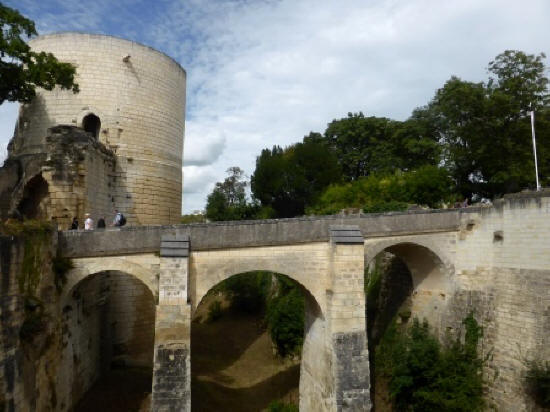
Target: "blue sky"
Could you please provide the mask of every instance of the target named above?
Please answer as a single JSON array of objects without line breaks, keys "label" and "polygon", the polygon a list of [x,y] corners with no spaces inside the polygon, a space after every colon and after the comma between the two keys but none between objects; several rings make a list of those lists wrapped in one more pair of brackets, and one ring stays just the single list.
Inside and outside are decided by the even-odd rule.
[{"label": "blue sky", "polygon": [[[295,143],[312,130],[322,132],[332,119],[344,117],[348,112],[362,111],[366,114],[406,119],[414,108],[425,104],[452,74],[471,81],[485,81],[487,62],[506,49],[519,49],[531,53],[549,52],[550,24],[550,2],[546,0],[519,2],[515,0],[342,0],[90,0],[3,0],[4,4],[17,9],[35,21],[40,34],[62,31],[81,31],[119,36],[151,46],[175,58],[187,70],[188,80],[185,147],[184,152],[184,212],[201,209],[215,182],[223,180],[227,167],[240,166],[249,175],[253,173],[256,158],[262,148]],[[13,131],[17,109],[15,104],[3,104],[0,108],[0,162],[5,155],[5,147]]]}]

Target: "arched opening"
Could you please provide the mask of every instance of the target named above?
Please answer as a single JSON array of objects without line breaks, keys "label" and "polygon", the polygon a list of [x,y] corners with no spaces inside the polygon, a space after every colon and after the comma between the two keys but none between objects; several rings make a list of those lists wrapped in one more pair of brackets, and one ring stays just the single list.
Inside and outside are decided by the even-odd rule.
[{"label": "arched opening", "polygon": [[48,215],[49,199],[49,193],[48,184],[41,174],[38,174],[31,178],[25,185],[22,198],[17,208],[17,210],[21,216],[30,219],[46,219]]},{"label": "arched opening", "polygon": [[415,318],[422,322],[426,320],[436,334],[440,332],[442,309],[446,303],[448,287],[447,271],[444,263],[433,251],[426,247],[415,243],[399,243],[380,248],[367,256],[365,274],[367,317],[367,330],[369,341],[369,349],[371,380],[371,397],[376,411],[393,410],[389,394],[387,368],[385,346],[393,344],[397,332],[406,330]]},{"label": "arched opening", "polygon": [[93,137],[98,138],[99,136],[100,131],[101,127],[101,122],[99,117],[92,113],[90,113],[83,118],[82,123],[82,127],[86,132],[91,133]]},{"label": "arched opening", "polygon": [[302,345],[306,346],[311,327],[315,319],[321,316],[320,309],[314,298],[303,286],[286,276],[266,271],[258,271],[234,275],[216,285],[204,296],[193,314],[191,329],[192,411],[222,410],[227,411],[263,411],[271,404],[292,404],[298,406],[299,397]]},{"label": "arched opening", "polygon": [[57,378],[64,392],[57,394],[62,404],[69,405],[75,410],[84,411],[104,410],[108,404],[110,411],[133,411],[148,410],[152,384],[155,317],[155,301],[149,288],[135,277],[124,272],[114,271],[103,271],[87,277],[75,285],[66,298],[62,309],[63,345],[61,372]]}]

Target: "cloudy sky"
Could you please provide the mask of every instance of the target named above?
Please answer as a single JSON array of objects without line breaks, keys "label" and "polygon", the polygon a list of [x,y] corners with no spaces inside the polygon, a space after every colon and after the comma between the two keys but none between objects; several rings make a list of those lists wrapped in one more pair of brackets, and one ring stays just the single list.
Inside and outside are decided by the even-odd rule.
[{"label": "cloudy sky", "polygon": [[[204,208],[205,200],[215,182],[223,180],[227,167],[240,166],[249,175],[253,173],[256,157],[263,148],[294,143],[311,131],[324,131],[327,123],[348,113],[362,111],[366,114],[404,120],[415,107],[425,104],[452,74],[473,82],[485,80],[487,63],[505,49],[518,49],[531,53],[549,52],[550,26],[550,0],[482,0],[130,0],[2,0],[5,5],[16,8],[35,21],[40,34],[62,31],[81,31],[119,36],[151,46],[175,58],[187,71],[188,81],[184,167],[184,213]],[[0,163],[5,155],[5,147],[13,131],[17,109],[15,104],[3,104],[0,108]]]}]

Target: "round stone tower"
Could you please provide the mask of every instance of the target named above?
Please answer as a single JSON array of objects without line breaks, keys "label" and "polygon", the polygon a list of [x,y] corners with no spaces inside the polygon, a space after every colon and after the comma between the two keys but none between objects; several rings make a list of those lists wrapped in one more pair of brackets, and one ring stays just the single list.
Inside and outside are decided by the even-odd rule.
[{"label": "round stone tower", "polygon": [[[165,224],[178,222],[181,215],[183,142],[184,136],[186,73],[176,61],[164,54],[149,47],[130,41],[109,36],[77,33],[61,33],[37,37],[29,42],[32,50],[51,52],[61,61],[73,63],[76,67],[80,92],[74,95],[72,91],[56,89],[52,91],[39,90],[32,103],[22,106],[9,154],[20,156],[43,153],[48,128],[57,125],[70,125],[80,127],[95,137],[116,155],[116,173],[109,185],[110,208],[122,211],[130,224]],[[88,192],[93,194],[93,187],[89,187]]]}]

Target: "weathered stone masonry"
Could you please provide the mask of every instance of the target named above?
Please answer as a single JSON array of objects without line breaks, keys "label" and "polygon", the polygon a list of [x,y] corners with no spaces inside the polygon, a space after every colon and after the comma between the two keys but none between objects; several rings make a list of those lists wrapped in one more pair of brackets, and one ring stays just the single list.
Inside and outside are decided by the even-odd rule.
[{"label": "weathered stone masonry", "polygon": [[[370,404],[362,268],[379,254],[388,251],[400,257],[411,271],[413,287],[411,299],[413,316],[426,317],[441,335],[460,331],[463,319],[472,311],[485,331],[480,347],[483,356],[491,354],[484,370],[488,404],[500,410],[539,411],[524,389],[527,361],[549,359],[550,287],[550,197],[544,192],[510,196],[490,207],[458,210],[341,217],[327,217],[265,221],[111,229],[89,232],[59,232],[59,251],[73,260],[75,268],[67,274],[67,283],[60,298],[62,302],[75,298],[71,291],[85,287],[101,291],[101,284],[94,285],[96,274],[124,272],[149,291],[156,303],[153,402],[153,410],[189,410],[190,317],[202,298],[213,286],[235,274],[256,270],[268,270],[288,275],[302,285],[306,293],[306,319],[300,378],[300,409],[306,411],[369,410]],[[75,382],[89,382],[93,375],[76,366],[70,362],[59,366],[57,382],[58,411],[71,407],[66,388]],[[13,380],[14,402],[28,402],[21,381]],[[50,402],[48,389],[42,390],[39,402]],[[65,373],[70,367],[76,370],[85,381]],[[87,339],[77,328],[72,331],[83,343]],[[170,246],[182,251],[171,257]],[[333,227],[339,225],[356,225],[355,229]],[[85,320],[90,323],[94,317],[90,314]]]},{"label": "weathered stone masonry", "polygon": [[[99,162],[78,162],[78,175],[89,177],[83,186],[70,187],[70,182],[50,195],[61,207],[45,214],[48,219],[55,218],[65,228],[67,223],[65,215],[83,217],[84,212],[90,213],[95,220],[102,216],[112,219],[114,208],[118,208],[127,216],[129,224],[166,224],[179,222],[181,214],[182,171],[185,107],[186,73],[180,65],[168,56],[149,47],[130,41],[109,36],[78,33],[59,33],[34,38],[29,43],[33,50],[51,52],[60,60],[74,64],[78,70],[76,78],[81,90],[76,95],[71,91],[55,89],[51,91],[39,89],[33,102],[21,106],[13,138],[8,147],[8,159],[25,159],[23,167],[6,167],[0,182],[0,194],[3,190],[1,181],[15,180],[23,171],[28,177],[23,184],[42,171],[36,167],[34,172],[25,166],[30,162],[41,161],[49,153],[47,138],[49,128],[61,125],[83,129],[116,157],[116,171],[108,170],[108,176],[101,176],[103,165]],[[0,211],[4,213],[13,212],[18,205],[3,205],[0,200]],[[52,180],[44,173],[43,177],[51,186]],[[17,195],[8,194],[17,202]]]}]

